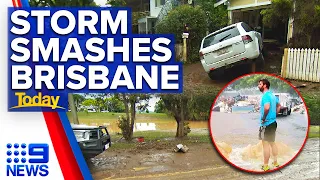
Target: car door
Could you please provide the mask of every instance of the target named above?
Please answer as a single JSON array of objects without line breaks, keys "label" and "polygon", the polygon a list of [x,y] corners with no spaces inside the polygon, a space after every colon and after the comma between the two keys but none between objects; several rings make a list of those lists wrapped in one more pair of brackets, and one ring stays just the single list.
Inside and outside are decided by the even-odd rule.
[{"label": "car door", "polygon": [[103,151],[107,149],[111,146],[111,139],[109,134],[106,128],[100,128],[99,130],[101,145],[102,152]]}]

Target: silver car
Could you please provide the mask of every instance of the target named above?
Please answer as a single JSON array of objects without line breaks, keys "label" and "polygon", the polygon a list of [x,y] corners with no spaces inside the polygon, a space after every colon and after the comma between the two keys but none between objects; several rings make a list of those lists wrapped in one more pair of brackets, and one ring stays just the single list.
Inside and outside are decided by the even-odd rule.
[{"label": "silver car", "polygon": [[215,79],[215,77],[225,69],[234,66],[238,64],[252,64],[252,62],[256,63],[257,70],[262,70],[264,65],[264,61],[262,53],[262,49],[263,47],[261,35],[259,32],[252,30],[246,23],[240,22],[226,27],[212,33],[203,38],[199,52],[202,65],[204,69],[208,74],[211,79]]}]

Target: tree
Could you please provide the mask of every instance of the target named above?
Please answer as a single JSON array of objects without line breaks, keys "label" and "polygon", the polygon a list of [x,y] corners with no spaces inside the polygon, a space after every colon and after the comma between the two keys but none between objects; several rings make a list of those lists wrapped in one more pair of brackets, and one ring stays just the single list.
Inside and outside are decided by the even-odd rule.
[{"label": "tree", "polygon": [[311,48],[317,44],[317,42],[319,46],[319,38],[314,38],[312,37],[317,37],[316,33],[319,33],[320,23],[320,16],[318,15],[317,8],[320,4],[320,0],[296,0],[296,6],[294,14],[294,29],[296,36],[297,34],[299,35],[306,38],[307,40],[305,44],[305,48],[306,46],[310,48]]},{"label": "tree", "polygon": [[85,100],[84,100],[82,104],[85,106],[96,106],[96,100],[94,99],[87,99]]},{"label": "tree", "polygon": [[85,99],[85,97],[79,94],[73,94],[73,98],[75,103],[76,109],[76,111],[79,111],[80,107],[80,105]]},{"label": "tree", "polygon": [[107,109],[111,112],[125,112],[125,110],[123,102],[118,99],[115,95],[111,95],[110,97],[106,98]]},{"label": "tree", "polygon": [[182,39],[181,35],[185,30],[185,25],[189,26],[188,27],[189,35],[187,42],[187,46],[188,62],[198,62],[199,56],[199,49],[202,39],[206,34],[207,29],[206,16],[205,12],[199,7],[194,7],[187,5],[182,5],[174,9],[161,21],[156,25],[156,33],[165,34],[174,34],[176,43],[182,43]]},{"label": "tree", "polygon": [[[128,141],[132,140],[133,134],[134,122],[135,124],[137,105],[138,105],[143,101],[148,101],[150,97],[150,95],[148,94],[129,94],[122,93],[118,94],[115,94],[116,97],[123,102],[125,109],[125,116],[120,116],[119,118],[118,125],[122,132],[123,137]],[[140,106],[140,111],[142,107],[148,107],[146,106]]]},{"label": "tree", "polygon": [[126,1],[124,0],[111,0],[106,3],[107,4],[108,4],[112,6],[113,7],[122,7],[126,6]]},{"label": "tree", "polygon": [[80,6],[84,7],[93,6],[93,7],[97,6],[94,0],[29,0],[29,3],[31,7],[73,7]]},{"label": "tree", "polygon": [[214,7],[214,5],[216,2],[216,0],[198,0],[196,4],[200,5],[201,9],[205,12],[208,26],[208,30],[209,32],[213,32],[220,29],[225,26],[228,25],[228,15],[227,6],[222,6]]},{"label": "tree", "polygon": [[164,113],[166,108],[165,109],[165,105],[162,99],[161,99],[157,102],[156,103],[154,108],[156,109],[154,111],[157,113]]},{"label": "tree", "polygon": [[[307,47],[313,47],[320,46],[319,38],[313,38],[319,36],[320,20],[320,0],[273,0],[270,8],[260,11],[263,16],[263,22],[266,26],[273,27],[277,27],[280,23],[284,23],[286,28],[287,28],[287,24],[290,17],[293,17],[294,35],[290,42],[290,46]],[[287,30],[285,31],[287,34]]]},{"label": "tree", "polygon": [[188,116],[188,96],[184,93],[182,94],[169,94],[161,95],[161,99],[162,99],[169,114],[173,116],[176,121],[177,125],[176,137],[180,138],[185,136],[191,131],[185,131],[185,121],[187,120]]},{"label": "tree", "polygon": [[231,86],[234,90],[238,90],[248,88],[254,88],[258,86],[258,81],[261,79],[267,79],[270,83],[270,89],[274,90],[272,91],[283,92],[287,92],[292,94],[296,94],[295,90],[288,84],[280,79],[276,77],[266,75],[262,74],[258,74],[260,75],[254,75],[246,76],[232,83]]},{"label": "tree", "polygon": [[68,95],[68,100],[70,108],[72,115],[73,123],[75,124],[79,124],[79,122],[77,114],[76,107],[74,101],[73,96],[70,92]]}]

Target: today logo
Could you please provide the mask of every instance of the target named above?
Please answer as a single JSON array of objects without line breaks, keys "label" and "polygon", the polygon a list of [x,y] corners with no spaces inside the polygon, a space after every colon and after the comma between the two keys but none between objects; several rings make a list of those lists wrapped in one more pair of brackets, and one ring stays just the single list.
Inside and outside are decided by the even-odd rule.
[{"label": "today logo", "polygon": [[18,105],[16,106],[11,107],[10,109],[22,108],[27,107],[48,107],[54,109],[58,108],[62,109],[66,109],[65,108],[58,106],[60,96],[51,96],[47,95],[43,96],[41,92],[38,93],[38,95],[31,97],[33,96],[26,95],[26,93],[24,92],[16,92],[15,95],[18,99]]}]

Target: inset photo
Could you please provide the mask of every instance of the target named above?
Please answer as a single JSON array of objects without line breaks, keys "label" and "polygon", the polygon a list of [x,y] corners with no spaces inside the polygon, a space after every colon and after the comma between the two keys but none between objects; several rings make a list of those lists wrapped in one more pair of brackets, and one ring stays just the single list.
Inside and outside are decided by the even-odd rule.
[{"label": "inset photo", "polygon": [[216,98],[213,104],[210,120],[210,134],[215,147],[223,158],[232,165],[239,169],[249,172],[260,173],[275,171],[289,164],[301,151],[306,141],[309,127],[309,118],[306,106],[303,100],[297,91],[289,83],[282,79],[272,75],[259,73],[260,74],[249,74],[236,79],[229,83],[220,93]]}]

